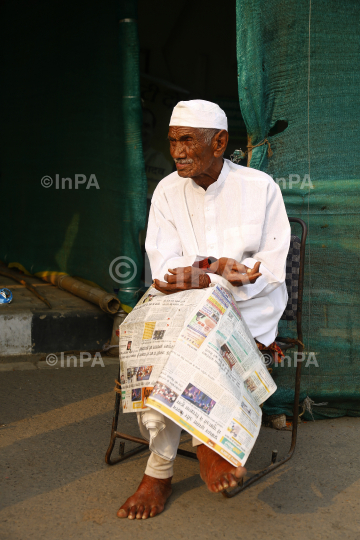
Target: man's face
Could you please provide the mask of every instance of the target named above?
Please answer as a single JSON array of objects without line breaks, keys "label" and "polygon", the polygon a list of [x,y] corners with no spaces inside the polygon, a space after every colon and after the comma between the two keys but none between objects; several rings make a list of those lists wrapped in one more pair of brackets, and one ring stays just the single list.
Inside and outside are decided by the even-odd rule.
[{"label": "man's face", "polygon": [[169,129],[168,138],[170,142],[170,153],[176,164],[177,171],[179,176],[185,178],[193,178],[205,172],[212,164],[215,158],[214,157],[212,145],[206,143],[200,131],[196,128],[171,126]]}]

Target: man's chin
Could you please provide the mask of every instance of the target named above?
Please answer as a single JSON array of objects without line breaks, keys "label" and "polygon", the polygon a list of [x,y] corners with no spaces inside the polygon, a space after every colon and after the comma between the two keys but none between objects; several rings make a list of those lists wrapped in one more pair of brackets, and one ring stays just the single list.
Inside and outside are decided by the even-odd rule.
[{"label": "man's chin", "polygon": [[177,172],[180,177],[185,178],[192,178],[192,177],[194,174],[194,170],[190,167],[186,167],[178,169],[177,167]]},{"label": "man's chin", "polygon": [[183,169],[181,170],[182,169],[178,170],[177,171],[178,175],[183,178],[188,178],[189,176],[189,171],[187,171]]}]

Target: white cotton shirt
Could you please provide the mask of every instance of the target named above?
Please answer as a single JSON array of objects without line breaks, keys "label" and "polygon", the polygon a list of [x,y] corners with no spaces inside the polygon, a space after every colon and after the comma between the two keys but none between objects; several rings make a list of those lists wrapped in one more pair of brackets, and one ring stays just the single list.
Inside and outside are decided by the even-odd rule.
[{"label": "white cotton shirt", "polygon": [[163,280],[169,268],[191,266],[196,259],[213,256],[217,259],[224,257],[232,258],[251,268],[259,261],[261,277],[253,284],[235,287],[221,276],[210,274],[211,282],[223,285],[231,291],[254,338],[267,346],[275,340],[278,322],[286,306],[288,296],[285,283],[285,268],[290,239],[290,227],[280,189],[270,176],[258,170],[236,165],[226,159],[217,181],[209,186],[206,191],[189,178],[182,178],[175,172],[164,178],[155,189],[152,199],[145,246],[149,259],[153,278]]}]

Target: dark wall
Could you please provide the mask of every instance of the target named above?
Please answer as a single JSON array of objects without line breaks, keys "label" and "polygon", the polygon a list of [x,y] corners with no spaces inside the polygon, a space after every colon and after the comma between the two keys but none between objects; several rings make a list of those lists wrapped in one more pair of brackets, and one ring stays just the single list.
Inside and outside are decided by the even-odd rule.
[{"label": "dark wall", "polygon": [[[44,270],[64,271],[91,280],[111,289],[108,269],[110,260],[119,253],[119,237],[126,232],[124,225],[119,224],[122,210],[121,189],[122,177],[120,83],[119,60],[119,32],[117,2],[96,0],[54,1],[6,1],[1,5],[0,31],[2,83],[0,88],[1,106],[1,198],[6,201],[0,214],[1,234],[0,258],[8,262],[20,262],[32,273]],[[72,189],[55,189],[56,173],[61,178],[72,178]],[[84,174],[88,181],[75,189],[75,174]],[[46,189],[41,184],[41,178],[50,176],[55,183]],[[86,190],[90,174],[95,174],[99,189],[94,184]]]},{"label": "dark wall", "polygon": [[[145,0],[139,0],[139,20],[140,64],[142,95],[145,106],[153,110],[159,121],[155,136],[158,140],[157,149],[166,154],[164,138],[172,108],[179,99],[204,99],[217,102],[228,114],[230,141],[227,156],[236,148],[246,145],[247,141],[246,129],[241,116],[238,97],[236,43],[236,0],[228,0],[220,4],[214,0],[181,0],[174,2],[163,0],[152,2]],[[159,106],[164,102],[164,110]]]}]

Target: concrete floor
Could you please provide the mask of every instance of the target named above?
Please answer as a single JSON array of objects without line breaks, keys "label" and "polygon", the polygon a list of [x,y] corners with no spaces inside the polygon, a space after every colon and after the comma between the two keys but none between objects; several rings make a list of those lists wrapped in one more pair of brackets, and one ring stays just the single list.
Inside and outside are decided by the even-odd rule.
[{"label": "concrete floor", "polygon": [[[45,363],[17,362],[3,358],[0,388],[0,424],[6,424],[0,428],[1,481],[0,498],[0,539],[7,540],[107,539],[111,538],[132,539],[140,536],[149,540],[157,538],[193,539],[243,538],[248,539],[360,539],[360,462],[358,449],[360,445],[360,418],[347,418],[300,424],[296,455],[284,467],[231,500],[209,493],[199,477],[197,461],[179,457],[176,463],[172,497],[163,514],[145,522],[118,520],[116,510],[136,488],[144,470],[148,453],[141,454],[124,463],[110,467],[103,462],[109,439],[114,395],[112,391],[117,373],[117,364],[106,360],[105,367],[47,368]],[[246,468],[252,472],[269,463],[272,449],[277,448],[281,456],[288,448],[291,433],[263,428]],[[124,418],[124,429],[136,435],[135,417],[128,413]],[[184,436],[184,447],[188,446],[188,436]]]}]

